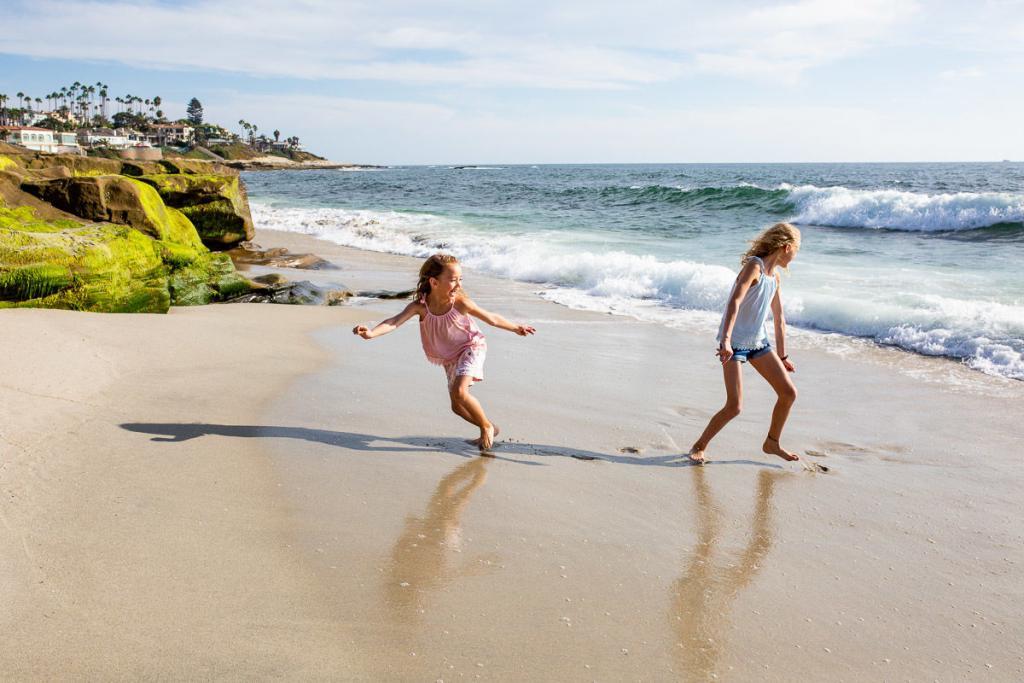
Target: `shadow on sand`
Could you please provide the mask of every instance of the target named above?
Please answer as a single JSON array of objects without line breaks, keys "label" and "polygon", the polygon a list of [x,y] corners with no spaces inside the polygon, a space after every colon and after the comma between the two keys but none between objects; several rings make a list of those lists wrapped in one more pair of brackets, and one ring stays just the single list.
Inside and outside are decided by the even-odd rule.
[{"label": "shadow on sand", "polygon": [[[459,454],[468,457],[480,453],[475,447],[460,439],[420,436],[391,437],[300,427],[241,425],[225,425],[198,423],[122,423],[120,427],[129,431],[153,435],[152,442],[182,442],[208,435],[250,438],[285,438],[303,440],[365,452],[438,452]],[[486,454],[495,458],[530,465],[543,465],[537,462],[517,459],[513,456],[566,457],[586,461],[595,460],[634,465],[677,467],[696,466],[682,453],[647,457],[610,454],[565,447],[504,440],[495,444],[495,450]],[[781,465],[743,459],[709,461],[704,467],[716,465],[745,465],[782,470]]]}]

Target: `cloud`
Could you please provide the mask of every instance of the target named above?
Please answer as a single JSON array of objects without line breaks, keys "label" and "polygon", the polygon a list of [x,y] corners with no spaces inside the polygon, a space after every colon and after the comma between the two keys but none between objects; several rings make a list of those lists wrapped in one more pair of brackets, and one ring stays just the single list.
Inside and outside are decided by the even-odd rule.
[{"label": "cloud", "polygon": [[967,80],[973,80],[982,78],[986,75],[985,71],[977,67],[965,67],[961,68],[951,69],[940,72],[939,77],[946,81],[951,81],[955,82]]},{"label": "cloud", "polygon": [[376,4],[301,0],[287,4],[264,0],[195,0],[184,5],[120,0],[15,0],[5,12],[20,29],[0,37],[0,52],[38,57],[103,60],[157,68],[207,70],[307,79],[359,79],[410,84],[563,89],[624,89],[673,80],[688,74],[710,73],[736,77],[792,81],[806,70],[866,49],[916,11],[912,0],[860,0],[855,3],[809,0],[751,8],[745,3],[726,0],[713,6],[692,0],[671,3],[649,0],[621,3],[523,0],[520,4],[492,6],[461,0],[445,0],[427,5],[396,0],[379,0]]},{"label": "cloud", "polygon": [[851,3],[842,3],[829,0],[802,0],[794,3],[757,8],[737,18],[730,31],[721,26],[722,33],[732,37],[730,44],[716,50],[701,51],[697,57],[697,66],[701,71],[757,78],[770,78],[789,83],[795,83],[806,70],[855,55],[879,44],[916,14],[921,7],[913,0],[861,0]]}]

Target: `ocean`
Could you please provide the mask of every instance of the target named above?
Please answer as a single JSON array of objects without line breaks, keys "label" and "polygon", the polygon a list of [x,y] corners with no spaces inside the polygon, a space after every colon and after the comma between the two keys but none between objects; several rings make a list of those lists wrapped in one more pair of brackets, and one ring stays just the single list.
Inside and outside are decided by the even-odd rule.
[{"label": "ocean", "polygon": [[790,221],[802,228],[802,250],[782,280],[787,321],[795,334],[833,346],[857,339],[925,355],[949,357],[985,373],[1024,381],[1024,163],[993,163],[580,165],[399,167],[361,171],[284,171],[243,173],[257,227],[301,232],[355,248],[421,257],[443,250],[457,255],[467,268],[495,276],[537,284],[542,297],[571,307],[610,312],[669,325],[701,329],[713,335],[748,240],[773,222]]}]

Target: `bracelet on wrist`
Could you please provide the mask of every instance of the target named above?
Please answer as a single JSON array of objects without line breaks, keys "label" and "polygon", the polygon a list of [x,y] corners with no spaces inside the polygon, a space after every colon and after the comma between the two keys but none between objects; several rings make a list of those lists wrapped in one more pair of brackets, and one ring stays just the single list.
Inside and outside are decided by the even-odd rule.
[{"label": "bracelet on wrist", "polygon": [[789,359],[789,354],[784,355],[780,356],[780,360],[784,361]]}]

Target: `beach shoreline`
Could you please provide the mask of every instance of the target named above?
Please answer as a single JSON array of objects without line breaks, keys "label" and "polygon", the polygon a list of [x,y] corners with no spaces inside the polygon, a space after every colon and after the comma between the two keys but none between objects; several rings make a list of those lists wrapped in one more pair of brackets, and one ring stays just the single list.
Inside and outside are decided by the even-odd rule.
[{"label": "beach shoreline", "polygon": [[[680,458],[722,398],[721,379],[707,334],[565,307],[536,296],[537,286],[466,273],[466,287],[482,306],[539,328],[529,340],[488,328],[487,379],[473,390],[503,432],[494,459],[482,459],[463,441],[475,434],[448,410],[441,371],[425,362],[412,324],[372,343],[353,337],[350,327],[392,315],[404,302],[359,298],[348,307],[222,305],[173,310],[168,316],[117,316],[34,310],[0,311],[2,342],[3,480],[5,634],[0,669],[16,677],[291,677],[423,680],[466,678],[568,680],[691,679],[1020,678],[1024,665],[1016,646],[1024,630],[1017,577],[1024,529],[1015,501],[1022,482],[1015,426],[1024,418],[1021,383],[992,378],[948,362],[881,348],[845,357],[793,340],[799,396],[784,442],[829,471],[815,474],[758,452],[772,402],[769,389],[747,372],[746,411],[712,444],[710,465],[694,468]],[[275,270],[300,279],[366,291],[408,288],[416,260],[343,248],[297,234],[257,230],[256,242],[335,260],[340,270]]]}]

